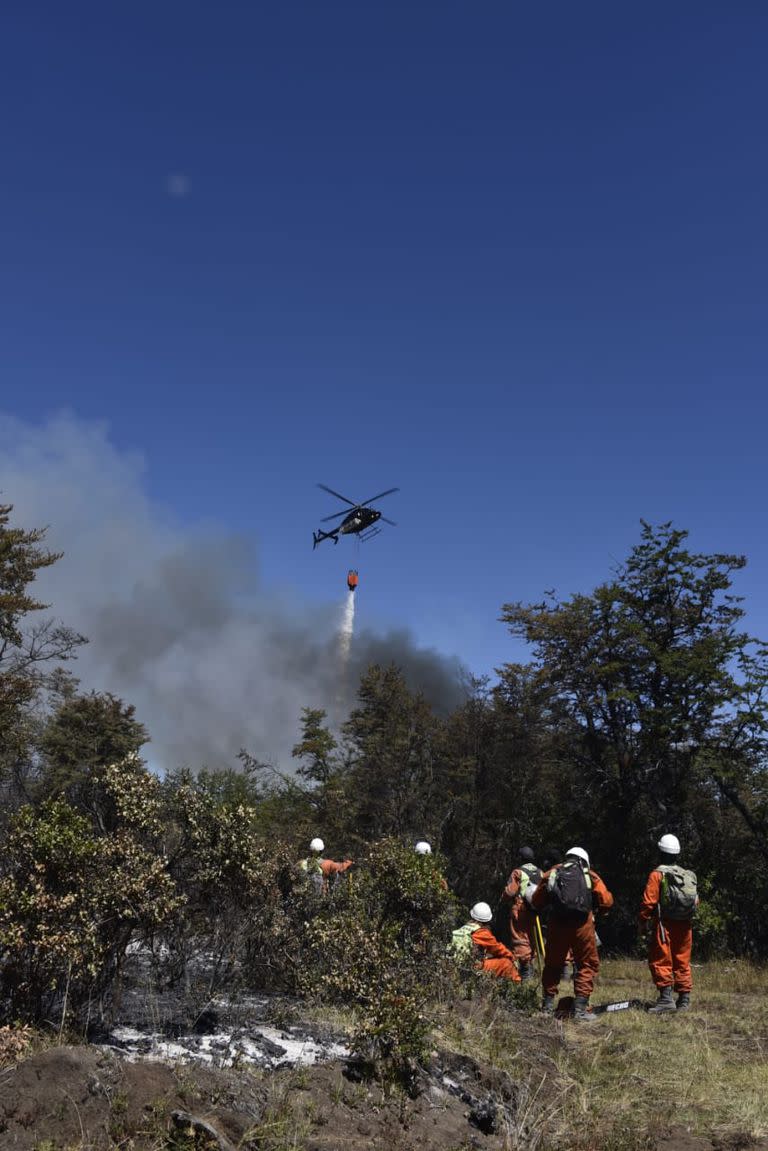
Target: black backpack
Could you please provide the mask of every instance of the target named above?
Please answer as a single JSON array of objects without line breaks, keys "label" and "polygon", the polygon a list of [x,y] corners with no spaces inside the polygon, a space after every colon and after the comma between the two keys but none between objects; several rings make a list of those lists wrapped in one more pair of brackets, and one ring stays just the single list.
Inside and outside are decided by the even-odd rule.
[{"label": "black backpack", "polygon": [[547,885],[551,909],[555,915],[571,918],[586,916],[592,909],[592,882],[589,869],[576,860],[568,860],[551,872]]}]

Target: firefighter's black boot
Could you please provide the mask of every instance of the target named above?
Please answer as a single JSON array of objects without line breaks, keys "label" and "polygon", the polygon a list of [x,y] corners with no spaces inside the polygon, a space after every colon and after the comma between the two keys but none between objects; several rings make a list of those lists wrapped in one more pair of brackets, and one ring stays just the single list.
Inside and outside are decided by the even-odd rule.
[{"label": "firefighter's black boot", "polygon": [[544,995],[541,1009],[543,1013],[550,1016],[554,1014],[555,1006],[555,995]]},{"label": "firefighter's black boot", "polygon": [[574,1002],[574,1020],[578,1023],[592,1023],[597,1021],[597,1017],[588,1010],[589,1002],[588,997],[584,996],[576,996]]},{"label": "firefighter's black boot", "polygon": [[522,982],[530,981],[534,976],[533,968],[530,961],[519,961],[519,972]]},{"label": "firefighter's black boot", "polygon": [[681,1011],[685,1011],[690,1010],[690,992],[680,992],[677,999],[676,1010]]},{"label": "firefighter's black boot", "polygon": [[670,985],[659,989],[659,996],[655,1005],[649,1009],[649,1013],[664,1013],[676,1010],[673,998],[673,989]]}]

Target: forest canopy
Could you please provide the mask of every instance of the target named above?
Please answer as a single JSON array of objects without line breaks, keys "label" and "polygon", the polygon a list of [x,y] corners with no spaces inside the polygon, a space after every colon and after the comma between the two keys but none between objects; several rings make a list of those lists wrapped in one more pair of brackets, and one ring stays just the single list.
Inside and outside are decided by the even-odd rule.
[{"label": "forest canopy", "polygon": [[[369,875],[387,858],[406,884],[421,882],[396,852],[426,838],[459,902],[496,901],[521,844],[530,844],[540,860],[580,843],[616,897],[616,908],[600,931],[607,949],[632,950],[638,899],[660,835],[671,831],[682,840],[685,865],[697,871],[702,901],[696,932],[701,953],[768,954],[768,837],[767,706],[768,648],[745,630],[745,606],[733,589],[745,557],[690,551],[685,530],[642,522],[637,544],[593,591],[502,606],[500,625],[526,644],[531,657],[468,685],[464,701],[449,714],[438,714],[395,666],[370,665],[358,683],[354,704],[335,731],[317,701],[309,700],[297,722],[292,764],[264,765],[243,749],[239,762],[224,770],[180,768],[158,779],[140,757],[150,736],[130,703],[105,692],[82,692],[70,664],[85,638],[51,619],[33,592],[37,573],[60,558],[44,548],[44,531],[14,525],[10,505],[0,506],[0,785],[3,825],[0,852],[0,980],[7,1009],[39,1017],[66,982],[71,1002],[103,993],[136,933],[151,941],[164,933],[168,963],[183,968],[193,939],[204,933],[238,941],[261,978],[297,979],[276,962],[291,924],[285,901],[293,865],[318,833],[336,858],[369,859]],[[242,933],[254,906],[261,910],[259,938]],[[434,912],[449,931],[450,909],[441,903]]]}]

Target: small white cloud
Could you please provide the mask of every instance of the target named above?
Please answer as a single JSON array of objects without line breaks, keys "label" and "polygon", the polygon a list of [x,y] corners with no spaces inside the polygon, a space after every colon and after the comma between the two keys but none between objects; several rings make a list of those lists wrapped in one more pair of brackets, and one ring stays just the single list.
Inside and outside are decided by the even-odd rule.
[{"label": "small white cloud", "polygon": [[184,173],[176,172],[168,175],[166,182],[166,190],[169,197],[179,199],[188,197],[190,193],[190,183],[189,179]]}]

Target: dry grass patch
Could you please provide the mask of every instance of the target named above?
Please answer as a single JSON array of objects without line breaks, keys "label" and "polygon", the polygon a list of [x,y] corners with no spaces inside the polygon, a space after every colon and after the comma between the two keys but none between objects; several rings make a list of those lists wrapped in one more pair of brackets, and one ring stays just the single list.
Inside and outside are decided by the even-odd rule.
[{"label": "dry grass patch", "polygon": [[[506,1070],[520,1087],[526,1113],[518,1131],[509,1133],[509,1148],[524,1151],[643,1151],[673,1127],[708,1136],[758,1138],[768,1134],[768,970],[746,963],[732,961],[696,967],[691,1012],[658,1017],[632,1010],[604,1016],[589,1027],[518,1014],[502,1001],[486,995],[442,1012],[435,1041]],[[645,962],[640,960],[606,961],[593,999],[596,1004],[632,998],[651,1000],[656,997]]]},{"label": "dry grass patch", "polygon": [[[768,1131],[768,972],[742,962],[699,966],[694,973],[693,1009],[689,1013],[654,1016],[632,1010],[605,1017],[588,1029],[567,1025],[557,1061],[559,1074],[571,1086],[563,1098],[568,1129],[595,1132],[624,1128],[641,1140],[676,1125],[701,1134],[764,1136]],[[644,962],[627,960],[605,963],[596,1002],[605,1002],[635,995],[655,997]]]}]

